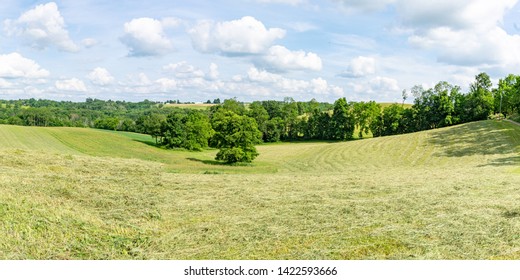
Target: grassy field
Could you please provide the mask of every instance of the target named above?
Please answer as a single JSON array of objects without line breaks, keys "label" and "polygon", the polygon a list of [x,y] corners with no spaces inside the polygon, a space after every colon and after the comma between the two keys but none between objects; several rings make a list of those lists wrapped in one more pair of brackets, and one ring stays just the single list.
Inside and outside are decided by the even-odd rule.
[{"label": "grassy field", "polygon": [[48,128],[0,126],[0,258],[5,259],[520,259],[520,127],[507,122],[485,121],[411,134],[339,143],[312,142],[275,144],[257,146],[260,154],[254,164],[234,167],[222,165],[213,160],[216,150],[195,153],[157,149],[152,139],[145,135],[76,128]]},{"label": "grassy field", "polygon": [[384,102],[382,103],[378,103],[381,107],[383,109],[391,106],[392,105],[400,105],[404,107],[402,108],[412,108],[413,104],[408,103],[404,103],[404,104],[400,102],[399,103],[397,102],[392,103],[390,102]]}]

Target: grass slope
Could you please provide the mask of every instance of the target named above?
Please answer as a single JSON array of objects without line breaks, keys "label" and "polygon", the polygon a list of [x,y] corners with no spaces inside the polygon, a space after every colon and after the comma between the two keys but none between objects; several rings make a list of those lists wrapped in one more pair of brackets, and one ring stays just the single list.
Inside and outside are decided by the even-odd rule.
[{"label": "grass slope", "polygon": [[261,155],[253,165],[233,167],[219,165],[213,161],[215,150],[196,153],[163,150],[153,147],[149,138],[138,134],[109,132],[89,129],[0,126],[0,258],[9,259],[348,259],[520,259],[520,179],[519,168],[520,127],[506,122],[485,121],[412,134],[339,143],[300,143],[264,145],[258,147]]}]

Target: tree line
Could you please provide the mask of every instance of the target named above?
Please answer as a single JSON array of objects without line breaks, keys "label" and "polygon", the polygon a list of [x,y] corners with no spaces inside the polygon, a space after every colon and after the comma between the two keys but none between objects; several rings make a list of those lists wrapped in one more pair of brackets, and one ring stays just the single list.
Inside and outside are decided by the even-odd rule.
[{"label": "tree line", "polygon": [[259,143],[268,142],[310,140],[327,140],[342,141],[369,136],[375,137],[413,132],[486,119],[495,114],[510,116],[520,113],[520,76],[509,75],[498,82],[494,88],[487,73],[479,73],[465,94],[459,86],[443,82],[437,83],[434,87],[426,89],[421,86],[414,86],[410,92],[414,99],[412,106],[404,106],[404,101],[409,98],[409,92],[403,91],[403,104],[394,104],[384,107],[374,101],[366,102],[349,102],[343,97],[331,104],[318,102],[314,99],[308,102],[297,102],[290,98],[286,98],[282,101],[257,101],[247,104],[231,98],[222,102],[218,99],[213,100],[215,105],[206,110],[185,109],[166,106],[161,103],[146,100],[142,102],[106,101],[88,98],[85,102],[61,102],[46,100],[34,100],[0,101],[0,123],[35,126],[75,126],[135,132],[149,134],[154,138],[157,145],[167,148],[181,148],[189,150],[200,150],[210,147],[218,148],[217,160],[229,162],[251,162],[258,154],[254,146]]}]

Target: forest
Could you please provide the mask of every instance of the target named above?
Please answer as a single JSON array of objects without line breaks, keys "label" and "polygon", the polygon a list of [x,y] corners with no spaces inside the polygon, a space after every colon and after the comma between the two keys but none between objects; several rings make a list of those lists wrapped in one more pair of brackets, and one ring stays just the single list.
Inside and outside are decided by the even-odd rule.
[{"label": "forest", "polygon": [[[234,99],[207,101],[216,105],[204,110],[167,106],[180,101],[170,101],[165,103],[146,100],[141,102],[109,101],[89,98],[84,102],[57,101],[29,99],[19,100],[0,100],[0,124],[32,126],[54,126],[85,127],[142,133],[152,135],[157,145],[167,148],[180,148],[197,151],[209,147],[220,149],[216,159],[231,163],[238,162],[251,162],[258,154],[254,145],[266,142],[316,140],[342,141],[371,136],[376,137],[414,132],[492,118],[510,117],[515,118],[520,111],[520,76],[510,75],[500,80],[494,88],[488,74],[480,72],[470,86],[468,92],[464,93],[459,86],[444,82],[437,83],[434,87],[426,89],[421,86],[414,86],[410,92],[403,91],[402,102],[383,107],[374,101],[366,102],[349,102],[344,98],[340,98],[332,104],[319,102],[314,99],[307,102],[295,101],[291,98],[286,98],[282,101],[256,101],[247,104]],[[404,104],[413,97],[413,105]]]}]

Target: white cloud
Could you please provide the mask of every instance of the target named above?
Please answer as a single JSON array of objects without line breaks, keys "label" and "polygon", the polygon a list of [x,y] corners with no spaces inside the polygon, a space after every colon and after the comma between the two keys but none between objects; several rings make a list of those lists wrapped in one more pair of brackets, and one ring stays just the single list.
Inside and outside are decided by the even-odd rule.
[{"label": "white cloud", "polygon": [[289,95],[294,96],[298,95],[299,96],[305,95],[309,96],[318,95],[327,95],[340,96],[344,94],[343,89],[333,85],[329,85],[327,81],[320,77],[309,81],[287,78],[279,74],[272,73],[252,67],[247,71],[247,80],[243,79],[235,79],[236,81],[245,82],[247,81],[257,85],[265,87],[267,91],[271,92],[271,95],[280,95],[285,96]]},{"label": "white cloud", "polygon": [[370,85],[372,89],[372,90],[377,91],[385,92],[392,91],[399,91],[400,88],[396,79],[385,77],[379,77],[379,76],[370,80]]},{"label": "white cloud", "polygon": [[138,18],[124,24],[125,35],[120,39],[130,50],[129,56],[152,56],[163,55],[172,51],[173,49],[173,44],[166,36],[164,32],[163,23],[158,20],[150,18]]},{"label": "white cloud", "polygon": [[472,30],[454,30],[442,27],[429,30],[423,35],[414,35],[409,38],[409,42],[413,45],[422,48],[435,50],[438,54],[438,61],[447,63],[466,66],[477,65],[497,65],[520,64],[520,54],[517,49],[520,49],[520,36],[516,35],[509,35],[502,29],[497,27],[484,33],[476,32]]},{"label": "white cloud", "polygon": [[263,23],[250,16],[247,16],[237,20],[216,23],[209,21],[201,21],[194,27],[188,31],[191,37],[193,47],[200,52],[209,53],[217,52],[226,55],[257,54],[263,53],[272,45],[275,40],[285,37],[285,30],[278,28],[272,28],[266,29]]},{"label": "white cloud", "polygon": [[264,70],[260,70],[256,68],[253,67],[248,70],[247,75],[250,81],[255,82],[270,83],[274,83],[278,81],[283,80],[283,78],[281,75],[268,72]]},{"label": "white cloud", "polygon": [[397,81],[393,78],[383,77],[378,76],[368,80],[359,81],[361,80],[355,80],[357,81],[348,85],[353,91],[355,93],[363,100],[382,100],[386,101],[399,100],[401,89]]},{"label": "white cloud", "polygon": [[219,78],[219,74],[220,74],[218,69],[218,65],[214,63],[211,63],[210,65],[210,69],[208,74],[208,78],[211,80],[215,80]]},{"label": "white cloud", "polygon": [[509,69],[520,65],[520,55],[517,50],[520,49],[520,35],[508,34],[501,26],[504,20],[504,14],[514,8],[519,0],[460,0],[456,1],[450,0],[425,1],[407,0],[333,0],[349,11],[360,11],[371,12],[383,10],[392,4],[401,26],[395,26],[391,30],[401,32],[401,35],[408,35],[411,45],[436,53],[440,62],[454,65],[508,68]]},{"label": "white cloud", "polygon": [[32,47],[39,49],[45,49],[50,46],[55,46],[60,50],[70,52],[75,52],[79,51],[79,47],[70,39],[64,20],[59,11],[56,3],[50,1],[50,3],[39,5],[32,9],[22,14],[18,19],[14,20],[9,19],[4,21],[4,26],[8,35],[13,36],[13,35],[20,36],[26,39]]},{"label": "white cloud", "polygon": [[189,64],[185,61],[182,61],[178,63],[173,63],[163,66],[163,70],[168,72],[172,72],[175,76],[176,77],[181,78],[200,77],[204,77],[205,73],[201,70],[194,66]]},{"label": "white cloud", "polygon": [[307,53],[303,51],[291,51],[286,48],[282,46],[277,45],[270,48],[265,56],[263,56],[262,60],[268,67],[278,71],[295,70],[309,70],[318,71],[322,69],[322,61],[320,57],[316,54],[311,52]]},{"label": "white cloud", "polygon": [[317,94],[327,94],[329,89],[329,87],[328,82],[320,77],[321,78],[313,79],[311,80],[310,84],[312,88],[312,91]]},{"label": "white cloud", "polygon": [[362,77],[376,73],[376,64],[374,58],[370,57],[359,56],[359,57],[352,59],[349,64],[346,71],[339,75],[341,76],[351,78],[357,78]]},{"label": "white cloud", "polygon": [[55,87],[59,90],[67,91],[86,92],[87,90],[85,85],[84,82],[76,78],[71,78],[73,79],[57,80],[55,83]]},{"label": "white cloud", "polygon": [[132,82],[131,84],[137,86],[147,86],[152,84],[151,80],[150,80],[146,74],[141,72],[136,76],[129,77]]},{"label": "white cloud", "polygon": [[88,74],[87,78],[95,85],[104,86],[112,84],[114,82],[114,78],[109,72],[106,68],[97,67],[92,71]]},{"label": "white cloud", "polygon": [[432,50],[437,53],[439,61],[450,64],[468,66],[493,66],[520,65],[520,55],[518,51],[520,47],[520,35],[509,35],[500,25],[503,20],[506,11],[514,7],[518,0],[499,0],[495,1],[477,0],[450,1],[446,0],[426,3],[408,0],[402,0],[397,9],[402,19],[403,24],[409,26],[413,30],[409,40],[412,45],[423,49]]},{"label": "white cloud", "polygon": [[445,0],[429,1],[429,2],[409,0],[400,0],[397,6],[399,14],[403,22],[408,25],[423,28],[427,28],[448,27],[452,29],[470,29],[493,28],[498,23],[502,21],[505,11],[513,8],[518,0],[496,0],[492,1],[484,0],[457,0],[459,1]]},{"label": "white cloud", "polygon": [[50,75],[49,71],[43,69],[34,61],[30,59],[24,57],[17,53],[10,53],[12,54],[0,55],[0,77],[5,78],[24,78],[35,79],[42,78],[46,77]]},{"label": "white cloud", "polygon": [[159,90],[162,92],[167,92],[171,91],[176,90],[178,89],[177,85],[177,81],[176,81],[173,79],[163,78],[161,78],[155,81],[159,86]]}]

